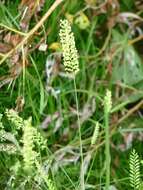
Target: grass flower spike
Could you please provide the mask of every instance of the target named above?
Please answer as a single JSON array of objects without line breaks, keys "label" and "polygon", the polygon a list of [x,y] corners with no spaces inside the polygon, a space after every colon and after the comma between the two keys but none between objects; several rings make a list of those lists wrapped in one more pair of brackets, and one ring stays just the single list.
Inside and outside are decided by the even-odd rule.
[{"label": "grass flower spike", "polygon": [[37,156],[35,151],[33,150],[34,146],[34,142],[33,144],[35,133],[35,129],[32,127],[31,122],[31,117],[29,120],[25,120],[24,123],[25,125],[23,129],[23,150],[22,150],[24,162],[24,170],[26,171],[30,171],[32,169],[36,156]]},{"label": "grass flower spike", "polygon": [[71,30],[71,27],[68,21],[68,20],[64,19],[66,20],[61,20],[60,23],[60,33],[59,33],[61,45],[62,45],[63,57],[65,69],[67,72],[68,73],[73,74],[75,75],[79,70],[79,66],[78,55],[77,50],[75,46],[75,41],[74,36]]},{"label": "grass flower spike", "polygon": [[99,129],[100,127],[98,122],[96,122],[96,124],[93,135],[91,139],[91,145],[94,145],[98,137],[99,131]]},{"label": "grass flower spike", "polygon": [[136,190],[140,189],[141,182],[140,175],[140,162],[139,157],[136,151],[133,149],[130,155],[129,163],[130,173],[130,183],[131,187],[134,187],[132,188]]},{"label": "grass flower spike", "polygon": [[106,111],[109,113],[111,111],[112,105],[111,95],[111,91],[107,90],[106,93],[106,95],[104,99],[105,103]]},{"label": "grass flower spike", "polygon": [[12,109],[7,110],[9,109],[6,109],[5,113],[9,121],[11,121],[17,129],[21,129],[23,126],[23,119],[17,114],[19,113]]}]

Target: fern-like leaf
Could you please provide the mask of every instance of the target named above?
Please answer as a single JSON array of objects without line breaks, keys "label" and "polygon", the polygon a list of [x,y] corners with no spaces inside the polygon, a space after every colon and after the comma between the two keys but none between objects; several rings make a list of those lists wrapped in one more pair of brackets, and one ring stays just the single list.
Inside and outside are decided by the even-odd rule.
[{"label": "fern-like leaf", "polygon": [[131,187],[132,187],[137,190],[140,188],[141,181],[140,176],[140,162],[139,157],[135,150],[133,149],[130,155],[129,165],[130,171],[130,183]]}]

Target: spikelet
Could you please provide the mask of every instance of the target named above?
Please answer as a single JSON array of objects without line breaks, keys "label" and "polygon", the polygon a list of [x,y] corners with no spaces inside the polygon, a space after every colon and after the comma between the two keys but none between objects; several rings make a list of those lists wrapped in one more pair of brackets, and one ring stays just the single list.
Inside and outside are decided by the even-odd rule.
[{"label": "spikelet", "polygon": [[77,49],[76,49],[74,36],[71,30],[71,27],[68,21],[68,20],[64,19],[66,20],[61,20],[60,23],[60,33],[59,31],[60,40],[62,48],[63,54],[63,59],[66,72],[70,74],[75,75],[79,70],[79,65]]},{"label": "spikelet", "polygon": [[112,105],[111,92],[112,91],[107,90],[106,93],[106,97],[105,95],[104,102],[105,108],[108,113],[111,111]]},{"label": "spikelet", "polygon": [[130,171],[129,169],[130,175],[129,173],[130,179],[130,183],[131,187],[132,187],[136,190],[138,190],[139,189],[141,184],[140,173],[140,162],[139,157],[135,150],[133,149],[130,155],[129,165]]},{"label": "spikelet", "polygon": [[20,148],[19,144],[17,140],[13,134],[9,132],[7,132],[3,129],[1,129],[0,132],[0,141],[5,142],[5,141],[9,141],[15,145],[19,150]]},{"label": "spikelet", "polygon": [[39,148],[40,146],[40,150],[44,150],[47,149],[47,140],[45,139],[44,138],[40,133],[40,131],[39,133],[36,129],[35,132],[34,142]]},{"label": "spikelet", "polygon": [[48,190],[56,190],[56,188],[53,182],[49,177],[47,173],[45,171],[41,166],[39,163],[39,162],[36,161],[35,163],[37,168],[38,173],[38,177],[39,175],[41,179],[42,178],[44,180],[48,187]]},{"label": "spikelet", "polygon": [[[0,152],[7,152],[9,154],[13,154],[17,153],[18,149],[20,149],[18,142],[15,137],[13,133],[9,132],[7,132],[4,130],[4,126],[2,122],[2,118],[3,116],[4,115],[0,114],[0,141],[3,143],[0,143]],[[6,141],[10,141],[12,143],[6,143]]]},{"label": "spikelet", "polygon": [[35,130],[32,126],[31,123],[31,119],[27,120],[24,121],[23,136],[23,147],[22,152],[24,163],[24,170],[27,171],[31,171],[31,170],[33,167],[37,154],[33,149],[34,147],[34,142],[33,144],[35,134]]},{"label": "spikelet", "polygon": [[99,123],[97,121],[96,124],[93,135],[91,139],[91,145],[94,145],[97,139],[99,132]]},{"label": "spikelet", "polygon": [[0,144],[0,152],[5,152],[9,154],[15,154],[17,151],[17,149],[15,145],[11,144],[3,143],[4,144]]},{"label": "spikelet", "polygon": [[19,129],[23,127],[23,120],[19,115],[18,117],[18,112],[14,111],[16,110],[10,109],[6,109],[5,113],[9,121],[12,122],[13,126],[14,124],[16,128]]}]

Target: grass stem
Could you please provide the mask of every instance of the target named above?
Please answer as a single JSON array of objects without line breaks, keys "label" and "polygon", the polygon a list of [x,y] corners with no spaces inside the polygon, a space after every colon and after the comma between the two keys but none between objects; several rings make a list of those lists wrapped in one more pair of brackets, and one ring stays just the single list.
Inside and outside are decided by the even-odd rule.
[{"label": "grass stem", "polygon": [[75,94],[76,106],[77,112],[78,126],[79,140],[80,146],[80,150],[81,162],[81,166],[80,181],[80,185],[81,189],[79,190],[85,190],[84,179],[84,174],[83,159],[83,149],[82,144],[81,131],[81,127],[79,115],[79,106],[78,102],[77,91],[75,77],[74,78],[74,84]]},{"label": "grass stem", "polygon": [[105,104],[105,109],[104,107],[105,111],[104,113],[105,127],[105,148],[106,164],[106,182],[105,186],[106,188],[104,189],[108,190],[110,185],[110,164],[111,160],[110,153],[110,139],[109,124],[109,114],[108,109],[106,103]]}]

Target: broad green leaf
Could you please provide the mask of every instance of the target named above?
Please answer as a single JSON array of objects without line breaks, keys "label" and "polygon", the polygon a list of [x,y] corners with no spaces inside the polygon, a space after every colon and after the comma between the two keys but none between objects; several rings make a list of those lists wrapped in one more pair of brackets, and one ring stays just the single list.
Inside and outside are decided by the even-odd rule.
[{"label": "broad green leaf", "polygon": [[124,43],[126,40],[126,36],[118,34],[116,31],[113,35],[114,43],[113,41],[113,45],[116,41],[116,40],[122,42],[118,45],[120,46],[118,51],[116,54],[116,55],[113,60],[113,67],[112,78],[113,82],[115,82],[119,81],[130,86],[135,85],[143,80],[143,65],[141,61],[141,59],[135,50],[133,46]]}]

